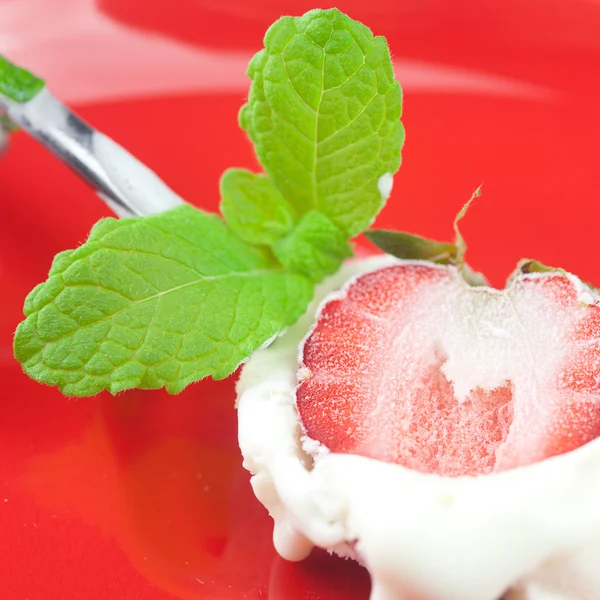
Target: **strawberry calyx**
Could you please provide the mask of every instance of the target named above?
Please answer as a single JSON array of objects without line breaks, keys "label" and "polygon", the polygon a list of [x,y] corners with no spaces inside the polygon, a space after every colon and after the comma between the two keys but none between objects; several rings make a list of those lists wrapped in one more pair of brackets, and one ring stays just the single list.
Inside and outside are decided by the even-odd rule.
[{"label": "strawberry calyx", "polygon": [[385,253],[406,260],[422,260],[441,265],[451,265],[455,266],[469,285],[474,287],[489,285],[484,275],[473,270],[465,261],[465,256],[467,248],[466,242],[460,230],[459,223],[466,215],[473,202],[481,196],[481,187],[478,187],[457,214],[453,222],[453,228],[456,239],[452,242],[442,242],[410,233],[397,231],[372,229],[364,232],[366,238]]}]

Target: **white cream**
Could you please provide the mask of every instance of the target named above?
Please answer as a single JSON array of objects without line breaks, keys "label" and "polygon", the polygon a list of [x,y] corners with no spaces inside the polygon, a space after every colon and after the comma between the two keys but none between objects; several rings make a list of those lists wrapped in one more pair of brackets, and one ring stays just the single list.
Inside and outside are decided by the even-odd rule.
[{"label": "white cream", "polygon": [[393,174],[389,173],[384,173],[378,180],[377,184],[379,192],[383,201],[387,201],[392,192],[393,186]]},{"label": "white cream", "polygon": [[509,600],[599,600],[600,588],[600,439],[567,454],[525,467],[487,476],[450,478],[424,474],[396,465],[353,455],[320,452],[315,465],[301,446],[299,424],[293,400],[296,380],[298,346],[312,324],[320,300],[353,275],[396,263],[395,258],[380,256],[348,264],[318,289],[317,297],[303,318],[273,345],[256,353],[244,368],[238,384],[239,440],[246,468],[253,473],[252,485],[256,495],[274,518],[274,542],[277,550],[285,559],[300,560],[307,556],[314,545],[359,558],[371,573],[373,583],[371,600],[410,600],[416,595],[427,600],[496,600],[507,591]]}]

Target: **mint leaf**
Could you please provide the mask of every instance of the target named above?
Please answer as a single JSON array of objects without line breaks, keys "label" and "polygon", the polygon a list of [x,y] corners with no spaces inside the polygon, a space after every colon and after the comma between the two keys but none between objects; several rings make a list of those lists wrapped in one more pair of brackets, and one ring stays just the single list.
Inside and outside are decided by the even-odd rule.
[{"label": "mint leaf", "polygon": [[94,227],[86,243],[76,250],[62,253],[56,257],[47,281],[34,289],[26,300],[24,311],[26,318],[17,329],[14,345],[15,355],[28,375],[40,382],[57,386],[67,395],[88,396],[106,389],[114,393],[130,388],[152,389],[163,387],[175,394],[191,383],[210,375],[217,379],[227,376],[257,348],[297,320],[312,297],[313,285],[306,277],[285,271],[267,252],[249,245],[233,234],[218,216],[207,214],[186,205],[158,215],[121,220],[104,219]]},{"label": "mint leaf", "polygon": [[220,207],[222,213],[231,229],[241,238],[251,244],[271,246],[292,230],[294,223],[293,210],[270,180],[265,175],[257,175],[245,170],[237,169],[228,169],[223,175],[220,182],[221,195],[222,199]]},{"label": "mint leaf", "polygon": [[0,93],[17,102],[22,103],[26,102],[38,94],[45,85],[44,81],[27,71],[10,62],[4,57],[0,56]]},{"label": "mint leaf", "polygon": [[248,102],[240,111],[240,124],[247,132],[266,171],[283,195],[301,215],[311,210],[319,210],[350,238],[358,234],[371,223],[386,199],[377,187],[380,177],[399,168],[404,131],[399,119],[401,115],[401,90],[394,78],[393,68],[385,38],[373,36],[369,29],[335,9],[310,11],[300,18],[284,17],[271,26],[265,37],[265,49],[254,56],[248,68],[248,75],[253,79]]},{"label": "mint leaf", "polygon": [[446,243],[428,239],[417,235],[401,232],[386,230],[369,230],[365,232],[365,237],[386,253],[402,259],[414,259],[427,260],[439,263],[447,264],[455,259],[457,253],[457,249],[455,245],[451,243]]},{"label": "mint leaf", "polygon": [[320,281],[323,277],[336,271],[344,259],[352,255],[352,247],[348,242],[345,234],[338,228],[322,213],[315,211],[310,211],[304,215],[298,225],[291,233],[276,244],[273,249],[275,256],[286,267],[291,270],[302,274],[316,282]]}]

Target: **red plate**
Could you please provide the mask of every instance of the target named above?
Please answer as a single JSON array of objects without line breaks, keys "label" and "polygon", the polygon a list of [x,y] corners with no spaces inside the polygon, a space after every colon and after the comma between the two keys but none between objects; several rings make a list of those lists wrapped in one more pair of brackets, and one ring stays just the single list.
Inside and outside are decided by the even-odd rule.
[{"label": "red plate", "polygon": [[[137,392],[72,401],[25,378],[12,358],[11,341],[26,293],[46,276],[53,254],[82,242],[95,220],[110,213],[88,188],[32,141],[18,133],[0,164],[0,290],[0,371],[2,378],[0,432],[0,597],[10,599],[184,599],[365,600],[369,592],[369,577],[360,567],[317,552],[304,564],[285,563],[271,548],[271,520],[253,497],[237,446],[233,381],[198,383],[179,396]],[[519,258],[527,256],[574,271],[588,281],[600,283],[596,246],[600,179],[597,166],[597,141],[600,137],[600,3],[561,0],[550,8],[541,0],[503,2],[411,2],[345,0],[336,5],[388,37],[405,93],[406,157],[390,202],[377,223],[449,239],[453,215],[482,181],[484,194],[464,223],[470,262],[500,286]],[[298,14],[312,6],[307,0],[171,0],[167,2],[143,0],[5,0],[0,2],[0,52],[46,76],[54,92],[76,105],[83,116],[122,143],[164,177],[180,194],[200,207],[216,209],[218,176],[227,166],[257,167],[249,144],[237,125],[237,113],[249,85],[244,73],[248,58],[259,48],[265,28],[282,13]]]}]

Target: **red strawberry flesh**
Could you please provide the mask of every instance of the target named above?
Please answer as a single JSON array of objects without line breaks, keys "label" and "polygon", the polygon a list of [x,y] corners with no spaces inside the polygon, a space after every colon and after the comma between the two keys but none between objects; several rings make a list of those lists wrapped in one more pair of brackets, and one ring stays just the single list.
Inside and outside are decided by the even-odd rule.
[{"label": "red strawberry flesh", "polygon": [[396,463],[418,471],[453,476],[487,473],[525,465],[574,449],[600,436],[600,310],[592,300],[582,301],[583,283],[559,273],[518,276],[506,291],[467,287],[454,268],[409,261],[360,276],[323,306],[314,327],[303,344],[296,401],[305,434],[334,452],[352,453]]}]

